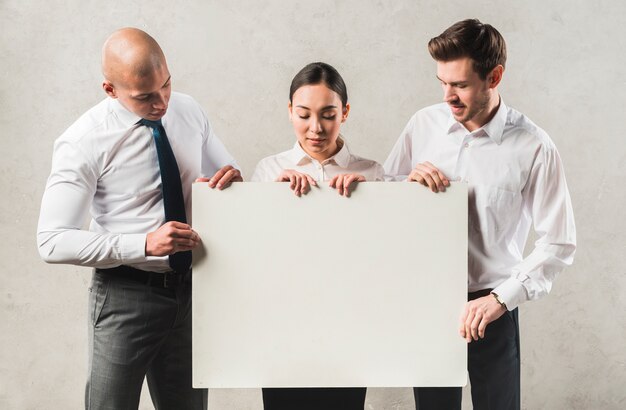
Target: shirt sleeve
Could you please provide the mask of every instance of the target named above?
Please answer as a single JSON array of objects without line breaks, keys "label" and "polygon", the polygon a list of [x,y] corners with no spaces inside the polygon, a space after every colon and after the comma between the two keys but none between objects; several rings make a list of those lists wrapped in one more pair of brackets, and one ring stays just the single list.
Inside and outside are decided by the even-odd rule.
[{"label": "shirt sleeve", "polygon": [[551,144],[543,144],[539,150],[532,168],[526,185],[522,192],[524,199],[524,212],[532,218],[534,229],[538,236],[533,251],[512,269],[512,276],[494,290],[506,304],[510,311],[525,301],[538,299],[549,292],[556,276],[567,266],[572,264],[576,247],[576,235],[573,211],[562,164],[556,148]]},{"label": "shirt sleeve", "polygon": [[379,163],[375,163],[374,167],[374,173],[373,178],[369,181],[384,181],[384,176],[385,172],[383,167]]},{"label": "shirt sleeve", "polygon": [[205,125],[206,126],[205,133],[206,138],[204,138],[202,147],[201,176],[203,177],[210,178],[220,169],[225,166],[230,165],[240,170],[240,168],[233,157],[228,151],[224,145],[214,132],[212,127],[207,118]]},{"label": "shirt sleeve", "polygon": [[389,155],[384,164],[384,179],[387,181],[399,181],[406,180],[412,169],[412,138],[415,116],[413,116],[408,122]]},{"label": "shirt sleeve", "polygon": [[269,157],[268,158],[264,158],[258,163],[254,169],[254,173],[250,179],[251,182],[274,182],[276,178],[273,174],[277,173],[272,171],[272,167],[270,166]]},{"label": "shirt sleeve", "polygon": [[145,234],[120,234],[92,232],[82,229],[88,218],[90,206],[96,190],[98,174],[82,150],[74,143],[59,139],[55,144],[51,171],[42,200],[37,233],[38,250],[42,258],[49,263],[62,263],[104,268],[117,266],[126,263],[133,263],[145,261]]}]

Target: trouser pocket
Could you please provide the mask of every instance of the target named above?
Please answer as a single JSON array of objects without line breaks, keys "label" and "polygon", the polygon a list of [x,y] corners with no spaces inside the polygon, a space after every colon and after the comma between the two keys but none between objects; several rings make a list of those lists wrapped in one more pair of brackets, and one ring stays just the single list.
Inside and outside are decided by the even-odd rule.
[{"label": "trouser pocket", "polygon": [[93,327],[97,326],[101,313],[106,301],[108,293],[109,281],[97,272],[94,272],[91,285],[89,289],[89,316]]}]

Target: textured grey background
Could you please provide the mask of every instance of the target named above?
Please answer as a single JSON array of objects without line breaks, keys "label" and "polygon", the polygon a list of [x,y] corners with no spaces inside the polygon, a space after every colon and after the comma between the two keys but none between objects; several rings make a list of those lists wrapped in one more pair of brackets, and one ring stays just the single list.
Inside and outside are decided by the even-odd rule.
[{"label": "textured grey background", "polygon": [[[440,101],[441,94],[425,43],[453,22],[471,16],[496,25],[508,41],[509,61],[501,91],[506,102],[529,116],[554,138],[564,161],[576,215],[579,248],[574,266],[561,274],[550,297],[521,307],[523,409],[626,409],[626,327],[626,224],[624,219],[626,146],[624,141],[626,38],[626,3],[619,0],[442,1],[438,0],[396,1],[193,1],[180,6],[164,0],[135,2],[82,0],[44,1],[0,0],[0,117],[1,131],[0,258],[0,409],[80,409],[86,366],[86,306],[89,269],[67,266],[49,266],[41,262],[36,251],[35,232],[40,200],[49,169],[53,140],[83,112],[104,97],[100,88],[99,49],[109,32],[128,24],[148,30],[162,44],[170,64],[175,89],[194,95],[208,112],[214,126],[249,178],[258,159],[290,147],[294,139],[285,111],[290,78],[306,63],[319,59],[335,65],[348,83],[352,110],[344,131],[354,151],[382,162],[411,114],[422,106]],[[220,390],[211,392],[210,409],[260,409],[260,390]],[[366,409],[411,409],[413,404],[410,389],[370,389]],[[141,409],[152,408],[145,395]]]}]

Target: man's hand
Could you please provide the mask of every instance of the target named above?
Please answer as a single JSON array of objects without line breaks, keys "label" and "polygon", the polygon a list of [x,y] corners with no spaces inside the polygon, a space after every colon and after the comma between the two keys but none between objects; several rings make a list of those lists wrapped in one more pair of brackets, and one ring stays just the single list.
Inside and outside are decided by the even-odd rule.
[{"label": "man's hand", "polygon": [[333,177],[330,181],[329,186],[333,188],[337,189],[338,193],[347,197],[351,196],[350,195],[350,185],[354,182],[361,182],[366,181],[365,176],[358,174],[340,174]]},{"label": "man's hand", "polygon": [[173,254],[178,252],[191,250],[199,244],[200,240],[199,235],[187,224],[175,221],[171,221],[166,223],[153,232],[148,233],[146,237],[146,256],[164,256]]},{"label": "man's hand", "polygon": [[197,178],[195,182],[208,182],[209,187],[213,188],[217,188],[221,190],[228,187],[231,182],[242,182],[243,179],[239,170],[229,165],[223,167],[219,170],[210,178]]},{"label": "man's hand", "polygon": [[276,182],[290,182],[290,187],[294,192],[295,195],[299,197],[303,194],[305,194],[310,190],[310,186],[317,186],[317,182],[310,176],[308,174],[300,173],[294,170],[288,169],[283,170],[276,180]]},{"label": "man's hand", "polygon": [[485,330],[487,325],[501,317],[505,313],[506,309],[498,302],[492,294],[467,302],[465,309],[460,321],[460,326],[459,330],[461,337],[465,338],[468,343],[479,338],[484,338]]},{"label": "man's hand", "polygon": [[446,176],[433,165],[429,162],[425,162],[416,165],[407,178],[407,182],[415,181],[430,188],[432,192],[444,192],[446,187],[450,186],[450,183]]}]

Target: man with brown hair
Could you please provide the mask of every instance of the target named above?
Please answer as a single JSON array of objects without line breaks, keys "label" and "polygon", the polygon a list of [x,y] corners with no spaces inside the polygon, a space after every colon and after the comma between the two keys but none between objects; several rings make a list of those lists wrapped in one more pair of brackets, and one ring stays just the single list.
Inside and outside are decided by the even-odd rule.
[{"label": "man with brown hair", "polygon": [[[474,18],[456,23],[429,42],[428,48],[437,65],[437,76],[442,86],[444,102],[418,111],[409,121],[385,163],[386,174],[395,180],[415,181],[437,192],[444,192],[450,181],[464,181],[469,187],[468,300],[460,319],[459,334],[468,341],[468,365],[474,409],[520,409],[520,364],[518,306],[525,301],[534,300],[548,293],[557,274],[572,263],[576,245],[574,220],[570,198],[559,154],[548,135],[522,114],[504,104],[497,88],[502,79],[506,62],[506,43],[497,29]],[[456,387],[414,388],[416,405],[419,410],[461,409],[461,388]],[[525,258],[523,252],[531,224],[538,236],[534,250]]]},{"label": "man with brown hair", "polygon": [[[155,40],[144,32],[133,27],[115,31],[105,42],[102,52],[103,89],[108,97],[85,113],[55,141],[52,169],[43,197],[37,235],[40,255],[48,263],[66,263],[95,268],[89,294],[89,365],[85,399],[85,409],[137,410],[144,377],[146,377],[155,409],[207,409],[206,390],[192,389],[191,350],[191,250],[199,244],[200,238],[191,227],[191,185],[197,177],[220,189],[242,178],[234,160],[214,133],[203,110],[192,97],[171,91],[171,78],[164,54]],[[88,230],[82,226],[89,215],[91,222]]]}]

